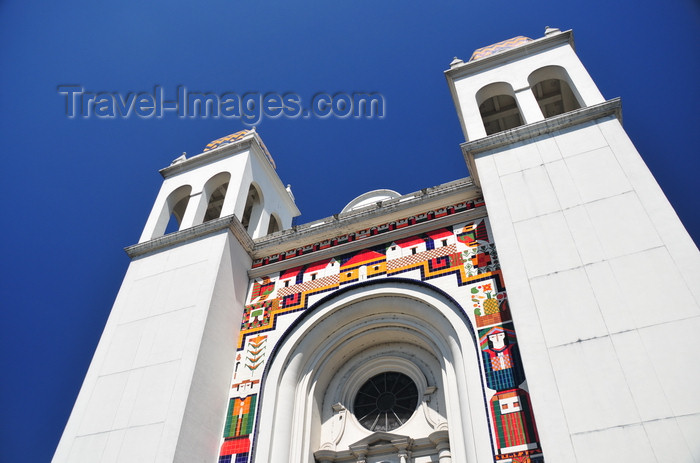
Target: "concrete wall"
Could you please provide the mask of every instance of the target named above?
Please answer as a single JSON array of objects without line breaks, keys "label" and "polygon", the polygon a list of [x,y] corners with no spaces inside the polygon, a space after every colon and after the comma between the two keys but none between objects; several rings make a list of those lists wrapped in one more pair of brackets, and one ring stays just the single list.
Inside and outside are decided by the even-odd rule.
[{"label": "concrete wall", "polygon": [[226,404],[235,350],[235,331],[239,325],[248,281],[245,269],[250,266],[250,259],[229,231],[224,231],[136,259],[130,265],[54,458],[53,462],[168,462],[215,461],[224,417],[220,411]]},{"label": "concrete wall", "polygon": [[700,461],[700,397],[697,393],[700,369],[697,357],[700,345],[700,254],[615,116],[608,117],[476,155],[475,160],[507,286],[543,450],[548,461],[645,462]]}]

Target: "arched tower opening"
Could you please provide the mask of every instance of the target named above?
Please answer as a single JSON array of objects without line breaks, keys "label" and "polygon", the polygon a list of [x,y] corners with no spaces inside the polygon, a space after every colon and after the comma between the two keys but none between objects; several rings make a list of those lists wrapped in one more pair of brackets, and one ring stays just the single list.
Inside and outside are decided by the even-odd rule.
[{"label": "arched tower opening", "polygon": [[207,196],[207,208],[203,219],[203,223],[220,217],[231,176],[229,172],[223,172],[211,178],[204,187],[204,192]]},{"label": "arched tower opening", "polygon": [[282,229],[280,220],[278,218],[276,213],[272,213],[270,216],[267,232],[267,234],[271,234],[281,230]]},{"label": "arched tower opening", "polygon": [[157,223],[151,238],[156,238],[179,230],[183,218],[188,205],[190,196],[192,189],[191,185],[183,185],[171,192],[167,198],[162,209]]},{"label": "arched tower opening", "polygon": [[488,85],[479,90],[476,94],[477,102],[479,106],[479,110],[487,136],[496,133],[523,125],[523,120],[515,96],[514,92],[510,84],[503,82],[497,82]]},{"label": "arched tower opening", "polygon": [[250,184],[250,185],[247,195],[245,204],[241,218],[241,222],[243,226],[252,237],[257,227],[261,215],[263,206],[263,198],[260,190],[254,182]]},{"label": "arched tower opening", "polygon": [[551,117],[581,108],[580,99],[574,92],[572,83],[565,69],[559,66],[547,66],[536,70],[528,76],[528,81],[544,117],[547,118]]}]

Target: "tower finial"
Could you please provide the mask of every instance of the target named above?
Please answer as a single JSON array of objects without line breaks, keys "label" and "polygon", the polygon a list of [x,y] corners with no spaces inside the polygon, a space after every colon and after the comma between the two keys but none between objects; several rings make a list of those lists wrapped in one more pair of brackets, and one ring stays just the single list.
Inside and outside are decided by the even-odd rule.
[{"label": "tower finial", "polygon": [[175,159],[171,162],[171,165],[177,164],[186,160],[186,152],[183,152],[182,155]]},{"label": "tower finial", "polygon": [[453,68],[465,63],[462,60],[455,56],[453,60],[452,60],[450,64],[450,68]]}]

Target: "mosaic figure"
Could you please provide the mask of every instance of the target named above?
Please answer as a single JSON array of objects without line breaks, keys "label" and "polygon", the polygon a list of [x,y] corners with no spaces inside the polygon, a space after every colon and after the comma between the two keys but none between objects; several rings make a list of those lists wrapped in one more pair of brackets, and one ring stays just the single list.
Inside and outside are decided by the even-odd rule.
[{"label": "mosaic figure", "polygon": [[221,447],[219,459],[219,463],[247,463],[250,450],[250,440],[249,436],[253,430],[254,413],[257,400],[257,393],[243,398],[230,398],[224,433],[225,440]]},{"label": "mosaic figure", "polygon": [[492,416],[498,449],[500,454],[505,454],[539,448],[538,437],[531,411],[529,396],[524,390],[517,389],[510,390],[496,393],[491,399],[490,403]]},{"label": "mosaic figure", "polygon": [[488,387],[497,391],[517,388],[525,379],[515,337],[515,331],[501,326],[479,331],[485,375]]}]

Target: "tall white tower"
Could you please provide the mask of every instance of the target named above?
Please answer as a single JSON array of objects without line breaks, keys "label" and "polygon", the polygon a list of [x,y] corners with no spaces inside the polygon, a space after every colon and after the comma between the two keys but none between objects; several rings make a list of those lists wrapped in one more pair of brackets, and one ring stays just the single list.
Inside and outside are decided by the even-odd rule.
[{"label": "tall white tower", "polygon": [[[188,159],[183,156],[161,171],[164,181],[138,244],[127,249],[131,262],[54,458],[54,462],[216,461],[219,436],[224,424],[222,413],[215,413],[227,399],[234,362],[235,346],[249,280],[246,272],[251,264],[252,239],[291,226],[292,217],[299,215],[290,191],[286,189],[275,172],[274,161],[255,131],[242,131],[210,143],[203,153]],[[164,236],[169,222],[179,230]]]},{"label": "tall white tower", "polygon": [[469,62],[454,60],[446,75],[467,142],[461,146],[472,176],[482,190],[506,283],[541,442],[549,462],[622,461],[691,461],[697,456],[700,431],[700,397],[697,393],[700,368],[694,358],[700,347],[700,254],[622,127],[620,99],[605,100],[575,54],[572,33],[548,28],[544,38],[535,40],[519,37],[476,51]]}]

